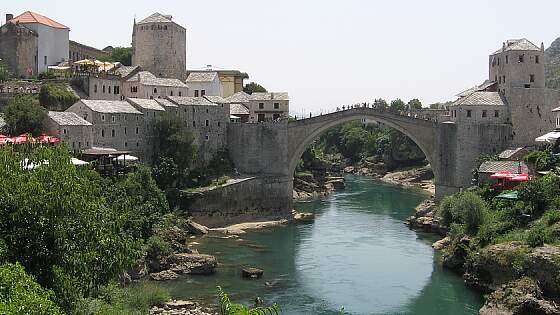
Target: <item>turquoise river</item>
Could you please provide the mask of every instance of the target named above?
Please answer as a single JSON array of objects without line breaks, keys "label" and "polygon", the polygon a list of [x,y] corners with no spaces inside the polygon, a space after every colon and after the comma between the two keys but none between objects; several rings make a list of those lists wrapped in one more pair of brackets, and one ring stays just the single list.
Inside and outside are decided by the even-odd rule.
[{"label": "turquoise river", "polygon": [[[464,286],[462,278],[444,269],[437,263],[438,253],[431,248],[431,244],[437,239],[434,235],[413,231],[403,224],[404,220],[413,213],[414,209],[426,196],[420,193],[381,183],[369,178],[349,176],[346,190],[335,193],[323,200],[297,204],[296,208],[301,211],[316,213],[315,222],[298,224],[252,232],[230,239],[207,237],[199,239],[196,248],[202,253],[216,254],[220,263],[217,274],[210,276],[196,276],[165,284],[173,296],[207,300],[215,294],[216,285],[221,285],[233,301],[249,304],[259,295],[266,303],[276,302],[282,306],[282,314],[336,314],[344,306],[344,314],[451,314],[456,315],[477,314],[482,302],[480,295]],[[241,279],[240,268],[247,265],[265,269],[263,278],[256,280]]]}]

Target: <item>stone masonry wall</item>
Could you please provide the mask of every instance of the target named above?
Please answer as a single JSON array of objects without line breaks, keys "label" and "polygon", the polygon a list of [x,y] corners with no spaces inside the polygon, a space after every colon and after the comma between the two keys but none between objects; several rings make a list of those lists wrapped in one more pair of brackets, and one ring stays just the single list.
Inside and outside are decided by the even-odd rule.
[{"label": "stone masonry wall", "polygon": [[220,187],[204,192],[191,195],[187,202],[182,207],[187,211],[187,215],[192,216],[195,221],[207,226],[212,227],[224,226],[244,222],[263,220],[275,220],[287,218],[291,212],[292,208],[292,199],[285,196],[291,196],[291,179],[283,177],[259,177],[255,178],[251,178],[232,184]]},{"label": "stone masonry wall", "polygon": [[254,174],[280,176],[289,176],[288,171],[288,164],[287,155],[288,149],[287,122],[249,124],[239,123],[228,123],[228,149],[231,157],[238,171],[243,174]]}]

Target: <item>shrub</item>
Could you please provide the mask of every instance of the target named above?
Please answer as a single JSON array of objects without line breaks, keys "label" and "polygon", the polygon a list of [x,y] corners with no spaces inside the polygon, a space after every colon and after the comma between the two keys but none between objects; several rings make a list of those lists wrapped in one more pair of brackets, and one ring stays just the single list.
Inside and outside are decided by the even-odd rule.
[{"label": "shrub", "polygon": [[39,135],[43,130],[45,121],[47,117],[47,113],[46,109],[40,106],[38,100],[34,97],[30,95],[18,95],[12,99],[3,110],[4,114],[4,118],[7,126],[7,131],[13,135],[17,135],[25,133],[30,133],[34,135]]},{"label": "shrub", "polygon": [[442,224],[446,226],[448,226],[452,223],[454,222],[453,213],[454,206],[456,199],[454,196],[446,196],[441,202],[438,208],[437,215],[440,219]]},{"label": "shrub", "polygon": [[542,246],[546,243],[551,243],[555,240],[550,230],[541,224],[538,224],[529,230],[527,236],[527,244],[532,247]]},{"label": "shrub", "polygon": [[78,101],[78,98],[70,90],[69,86],[65,84],[57,83],[44,83],[41,87],[39,95],[40,105],[50,110],[59,110],[63,111]]},{"label": "shrub", "polygon": [[486,205],[482,198],[473,193],[467,192],[460,195],[455,205],[455,212],[461,211],[461,216],[462,216],[466,231],[468,234],[473,235],[478,231],[479,226],[483,223],[486,210]]},{"label": "shrub", "polygon": [[147,257],[151,259],[156,259],[159,257],[164,257],[172,254],[172,249],[170,244],[166,242],[162,237],[153,235],[149,238],[146,243],[146,249]]},{"label": "shrub", "polygon": [[549,175],[534,179],[519,186],[518,190],[519,192],[519,198],[530,205],[530,209],[532,214],[537,217],[541,215],[550,207],[551,207],[560,194],[560,178],[553,173],[547,174]]},{"label": "shrub", "polygon": [[53,302],[54,294],[52,291],[45,289],[38,284],[33,277],[26,273],[24,269],[18,262],[14,264],[5,264],[0,266],[0,314],[35,314],[39,315],[58,314],[63,314],[59,307]]}]

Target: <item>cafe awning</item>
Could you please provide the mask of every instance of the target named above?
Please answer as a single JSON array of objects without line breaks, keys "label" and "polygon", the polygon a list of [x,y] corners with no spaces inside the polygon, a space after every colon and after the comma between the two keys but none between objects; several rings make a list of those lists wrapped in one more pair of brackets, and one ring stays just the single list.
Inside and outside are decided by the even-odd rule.
[{"label": "cafe awning", "polygon": [[554,131],[546,134],[535,139],[536,142],[545,142],[552,143],[556,141],[556,140],[560,138],[560,131]]},{"label": "cafe awning", "polygon": [[508,192],[503,192],[503,193],[497,196],[495,197],[499,199],[512,200],[518,200],[518,191],[506,191]]}]

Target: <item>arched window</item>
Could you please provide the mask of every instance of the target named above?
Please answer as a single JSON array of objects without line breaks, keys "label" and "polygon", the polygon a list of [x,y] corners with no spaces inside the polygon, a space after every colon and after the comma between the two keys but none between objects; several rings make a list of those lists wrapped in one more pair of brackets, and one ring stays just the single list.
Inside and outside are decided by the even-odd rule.
[{"label": "arched window", "polygon": [[154,88],[154,92],[152,93],[157,93],[157,88]]},{"label": "arched window", "polygon": [[103,93],[107,92],[106,91],[105,85],[103,85],[102,90]]},{"label": "arched window", "polygon": [[97,93],[98,90],[97,85],[96,83],[94,86],[94,93]]},{"label": "arched window", "polygon": [[101,137],[104,137],[104,129],[102,129],[101,132]]},{"label": "arched window", "polygon": [[170,93],[170,96],[173,96],[173,91],[171,89]]}]

